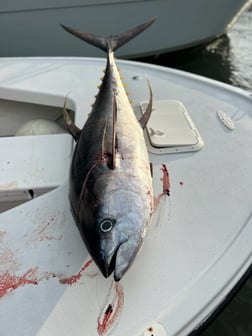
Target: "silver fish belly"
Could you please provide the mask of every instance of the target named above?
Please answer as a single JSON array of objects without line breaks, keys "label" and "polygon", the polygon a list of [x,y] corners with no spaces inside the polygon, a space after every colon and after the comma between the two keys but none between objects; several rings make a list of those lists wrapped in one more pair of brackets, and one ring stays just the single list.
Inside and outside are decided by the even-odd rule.
[{"label": "silver fish belly", "polygon": [[107,63],[104,77],[92,110],[82,130],[78,129],[72,122],[65,109],[64,116],[69,129],[76,141],[70,172],[70,183],[69,196],[72,212],[83,239],[90,254],[105,277],[114,272],[114,281],[119,281],[131,265],[142,244],[153,210],[153,197],[152,180],[149,160],[143,133],[143,128],[146,124],[150,115],[152,107],[152,95],[150,90],[150,101],[145,113],[139,122],[136,118],[120,77],[120,74],[115,64],[114,51],[129,40],[151,25],[155,18],[150,21],[116,37],[104,38],[87,33],[80,32],[68,27],[63,26],[67,31],[107,52]]}]

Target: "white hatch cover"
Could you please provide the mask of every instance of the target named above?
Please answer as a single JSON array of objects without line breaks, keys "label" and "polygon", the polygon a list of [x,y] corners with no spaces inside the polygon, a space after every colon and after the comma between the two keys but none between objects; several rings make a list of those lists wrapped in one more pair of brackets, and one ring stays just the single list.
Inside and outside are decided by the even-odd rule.
[{"label": "white hatch cover", "polygon": [[[189,114],[185,107],[180,101],[174,100],[156,100],[153,105],[153,110],[146,128],[146,135],[148,148],[151,153],[160,154],[193,151],[199,150],[204,144],[202,139]],[[142,102],[140,106],[142,114],[145,110],[147,102]]]}]

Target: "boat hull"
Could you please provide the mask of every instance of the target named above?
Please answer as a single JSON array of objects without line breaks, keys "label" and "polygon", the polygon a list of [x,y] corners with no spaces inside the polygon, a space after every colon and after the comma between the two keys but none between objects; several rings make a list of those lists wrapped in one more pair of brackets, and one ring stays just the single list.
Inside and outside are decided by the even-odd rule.
[{"label": "boat hull", "polygon": [[188,2],[184,0],[172,1],[136,1],[101,0],[93,1],[89,0],[61,1],[60,6],[57,1],[46,1],[42,4],[30,0],[25,2],[6,2],[0,6],[0,28],[2,32],[0,40],[1,44],[0,56],[101,56],[102,52],[71,38],[60,29],[59,22],[67,25],[77,27],[83,31],[88,31],[104,36],[122,32],[139,23],[147,20],[155,15],[159,18],[153,27],[139,38],[119,50],[118,56],[131,57],[137,57],[157,54],[179,50],[205,43],[225,33],[232,23],[252,1],[248,0],[214,0],[210,2],[206,0],[192,0]]}]

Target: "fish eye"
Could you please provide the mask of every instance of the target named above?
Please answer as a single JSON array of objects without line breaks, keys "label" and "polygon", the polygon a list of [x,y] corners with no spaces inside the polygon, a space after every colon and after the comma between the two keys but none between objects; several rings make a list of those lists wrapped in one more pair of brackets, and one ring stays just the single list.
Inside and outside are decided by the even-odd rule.
[{"label": "fish eye", "polygon": [[112,230],[113,226],[113,224],[114,224],[112,220],[108,218],[104,219],[100,224],[100,229],[103,233],[110,232]]}]

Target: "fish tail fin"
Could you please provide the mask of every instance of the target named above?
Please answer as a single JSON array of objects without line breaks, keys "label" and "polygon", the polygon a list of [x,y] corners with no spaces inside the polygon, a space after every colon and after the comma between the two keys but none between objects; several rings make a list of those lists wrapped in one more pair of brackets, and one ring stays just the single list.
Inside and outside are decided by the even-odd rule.
[{"label": "fish tail fin", "polygon": [[97,47],[106,52],[109,51],[114,51],[118,49],[119,48],[138,35],[149,27],[156,19],[156,17],[153,17],[152,19],[131,29],[128,31],[118,35],[109,37],[104,37],[96,35],[91,33],[83,32],[66,26],[62,24],[61,25],[63,29],[75,36],[96,47]]}]

